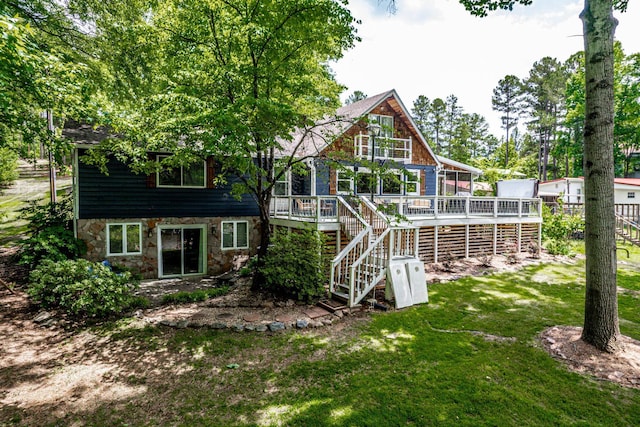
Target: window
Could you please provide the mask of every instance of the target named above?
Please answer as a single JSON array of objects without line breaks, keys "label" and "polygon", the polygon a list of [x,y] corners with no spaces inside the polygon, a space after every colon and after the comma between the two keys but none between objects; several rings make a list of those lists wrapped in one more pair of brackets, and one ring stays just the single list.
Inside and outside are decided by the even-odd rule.
[{"label": "window", "polygon": [[354,187],[354,182],[350,172],[337,170],[337,194],[349,194],[353,193]]},{"label": "window", "polygon": [[289,196],[289,172],[285,172],[278,178],[274,184],[273,191],[274,196]]},{"label": "window", "polygon": [[222,249],[248,249],[248,221],[222,221]]},{"label": "window", "polygon": [[368,172],[358,172],[356,179],[356,188],[358,194],[377,194],[377,185],[375,176]]},{"label": "window", "polygon": [[140,223],[115,223],[107,225],[107,256],[120,255],[137,255],[141,254],[141,227]]},{"label": "window", "polygon": [[[206,161],[201,161],[185,166],[178,166],[174,168],[166,169],[157,173],[157,187],[180,187],[203,188],[205,187],[206,168]],[[171,156],[167,155],[158,155],[156,160],[159,162]]]},{"label": "window", "polygon": [[630,199],[634,199],[635,197],[635,192],[628,192],[627,196],[629,200]]},{"label": "window", "polygon": [[398,174],[387,174],[382,177],[382,194],[389,195],[397,195],[401,194],[401,190],[402,176]]},{"label": "window", "polygon": [[389,116],[374,114],[370,114],[369,119],[370,123],[375,123],[380,124],[381,128],[379,136],[387,138],[393,138],[394,125],[393,120],[393,116]]},{"label": "window", "polygon": [[407,195],[420,195],[420,171],[406,171],[405,174],[406,183],[405,184],[405,190]]}]

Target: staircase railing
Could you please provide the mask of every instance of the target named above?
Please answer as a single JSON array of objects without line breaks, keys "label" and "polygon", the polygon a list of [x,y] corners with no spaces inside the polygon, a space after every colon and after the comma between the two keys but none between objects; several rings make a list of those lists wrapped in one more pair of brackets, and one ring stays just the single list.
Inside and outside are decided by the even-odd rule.
[{"label": "staircase railing", "polygon": [[616,213],[616,234],[623,238],[624,241],[627,241],[635,245],[640,246],[640,225],[623,215]]},{"label": "staircase railing", "polygon": [[341,225],[341,229],[345,232],[350,239],[354,239],[361,232],[369,227],[369,225],[353,208],[341,195],[337,197],[338,204],[337,209],[338,215],[338,219]]},{"label": "staircase railing", "polygon": [[387,267],[391,258],[399,256],[418,257],[418,228],[391,227],[386,229],[349,268],[349,306],[356,306],[385,276]]},{"label": "staircase railing", "polygon": [[348,290],[349,274],[349,268],[367,249],[371,240],[371,227],[351,206],[343,197],[338,196],[338,217],[341,224],[341,228],[351,240],[348,245],[341,250],[331,262],[330,281],[330,292],[349,300]]},{"label": "staircase railing", "polygon": [[374,234],[374,239],[381,235],[384,231],[388,229],[390,221],[385,215],[378,210],[376,206],[372,201],[365,197],[360,197],[360,203],[361,215],[370,225]]}]

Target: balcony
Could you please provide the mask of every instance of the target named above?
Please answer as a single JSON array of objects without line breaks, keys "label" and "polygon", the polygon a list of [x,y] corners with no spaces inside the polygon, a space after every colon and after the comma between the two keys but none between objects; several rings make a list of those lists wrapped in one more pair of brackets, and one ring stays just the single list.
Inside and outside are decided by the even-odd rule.
[{"label": "balcony", "polygon": [[[407,163],[411,162],[412,154],[412,139],[392,138],[380,136],[375,138],[374,160],[392,160],[401,163]],[[373,139],[369,134],[357,134],[354,139],[355,158],[370,160],[372,159]]]}]

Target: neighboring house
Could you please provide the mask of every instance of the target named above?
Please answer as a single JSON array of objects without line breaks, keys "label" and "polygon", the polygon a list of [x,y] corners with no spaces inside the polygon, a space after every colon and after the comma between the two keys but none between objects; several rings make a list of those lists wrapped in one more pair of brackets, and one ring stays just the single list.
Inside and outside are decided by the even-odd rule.
[{"label": "neighboring house", "polygon": [[[339,120],[328,119],[310,131],[299,130],[290,141],[282,141],[282,155],[293,155],[305,159],[306,173],[287,173],[275,186],[271,209],[272,227],[315,229],[327,234],[329,253],[335,255],[332,265],[331,291],[355,304],[381,279],[391,258],[402,255],[428,262],[463,257],[518,252],[539,244],[541,219],[539,199],[508,199],[472,197],[475,178],[482,173],[476,168],[435,155],[395,91],[391,90],[341,108],[336,112]],[[76,140],[74,168],[75,225],[78,237],[88,243],[88,258],[98,260],[108,258],[111,262],[136,268],[147,278],[215,274],[229,270],[237,260],[254,254],[259,240],[258,208],[252,198],[245,196],[239,202],[231,194],[231,183],[215,187],[213,179],[217,172],[212,158],[192,166],[145,176],[133,174],[127,166],[115,160],[109,161],[109,175],[103,175],[97,169],[82,162],[79,158],[102,138],[89,131],[71,136]],[[372,161],[385,166],[384,174],[373,173],[366,166]],[[152,158],[160,159],[168,153],[149,153]]]},{"label": "neighboring house", "polygon": [[[584,177],[577,177],[575,178],[563,178],[539,183],[539,194],[542,196],[552,196],[560,200],[565,204],[580,204],[584,203]],[[640,178],[614,178],[614,195],[616,204],[640,204]]]}]

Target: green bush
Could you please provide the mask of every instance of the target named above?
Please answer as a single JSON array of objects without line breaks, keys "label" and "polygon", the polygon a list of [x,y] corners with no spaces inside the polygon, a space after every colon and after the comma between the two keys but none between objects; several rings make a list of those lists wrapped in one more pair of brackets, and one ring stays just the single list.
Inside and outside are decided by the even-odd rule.
[{"label": "green bush", "polygon": [[543,213],[542,238],[545,243],[545,247],[550,254],[559,255],[566,255],[570,253],[570,237],[577,235],[583,235],[584,231],[584,221],[580,215],[570,215],[562,212],[562,207],[559,208],[560,212],[554,214],[548,206],[543,205]]},{"label": "green bush", "polygon": [[324,239],[320,233],[309,231],[305,231],[298,233],[288,233],[284,231],[278,231],[272,238],[272,243],[268,249],[261,271],[265,281],[265,289],[281,296],[307,301],[311,301],[326,294],[324,286],[327,280],[327,268],[326,259],[323,255]]},{"label": "green bush", "polygon": [[0,148],[0,186],[4,186],[9,184],[18,178],[18,158],[17,154],[13,151],[6,148]]},{"label": "green bush", "polygon": [[55,262],[46,258],[30,273],[30,282],[27,292],[34,302],[48,309],[57,308],[74,317],[94,317],[101,318],[119,313],[140,303],[133,295],[133,291],[138,288],[139,282],[128,272],[116,273],[108,266],[101,263],[91,262],[83,259]]},{"label": "green bush", "polygon": [[75,238],[71,225],[72,209],[70,199],[65,199],[60,202],[41,205],[33,203],[23,210],[29,222],[28,227],[31,233],[30,237],[21,243],[20,258],[20,264],[27,265],[31,268],[35,268],[43,260],[59,261],[78,258],[86,252],[86,246],[83,241]]}]

